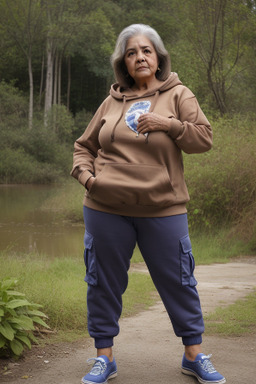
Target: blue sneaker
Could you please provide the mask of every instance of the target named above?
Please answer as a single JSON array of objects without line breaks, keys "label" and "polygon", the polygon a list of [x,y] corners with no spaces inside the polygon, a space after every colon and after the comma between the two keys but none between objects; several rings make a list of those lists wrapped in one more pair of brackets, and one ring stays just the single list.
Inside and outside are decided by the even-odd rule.
[{"label": "blue sneaker", "polygon": [[96,358],[92,358],[86,361],[88,362],[88,363],[92,361],[96,361],[95,362],[90,372],[91,373],[86,374],[82,379],[82,382],[86,384],[102,384],[107,383],[107,380],[113,378],[117,376],[117,368],[116,364],[115,359],[111,363],[109,360],[107,356],[103,355],[101,356]]},{"label": "blue sneaker", "polygon": [[205,384],[222,384],[226,383],[226,379],[219,373],[215,369],[210,360],[211,355],[206,356],[202,353],[199,353],[196,358],[195,361],[191,361],[187,360],[184,353],[182,364],[182,373],[188,375],[195,376],[200,383]]}]

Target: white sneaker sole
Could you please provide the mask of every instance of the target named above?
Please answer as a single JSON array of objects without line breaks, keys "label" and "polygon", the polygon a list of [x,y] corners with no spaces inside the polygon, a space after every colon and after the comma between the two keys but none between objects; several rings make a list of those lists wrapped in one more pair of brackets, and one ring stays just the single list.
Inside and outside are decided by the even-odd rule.
[{"label": "white sneaker sole", "polygon": [[99,383],[86,380],[83,380],[83,377],[81,381],[83,384],[105,384],[109,381],[108,380],[115,378],[117,376],[117,372],[114,372],[114,373],[110,375],[106,381],[104,382]]},{"label": "white sneaker sole", "polygon": [[183,374],[196,377],[198,381],[202,384],[222,384],[226,383],[226,379],[224,378],[218,381],[212,381],[204,380],[195,373],[195,372],[188,369],[182,368],[181,371]]}]

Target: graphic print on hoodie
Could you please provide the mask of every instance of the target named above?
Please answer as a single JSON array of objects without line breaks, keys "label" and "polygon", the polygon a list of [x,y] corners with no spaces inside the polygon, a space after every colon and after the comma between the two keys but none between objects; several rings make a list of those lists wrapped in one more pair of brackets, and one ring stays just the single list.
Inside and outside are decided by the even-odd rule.
[{"label": "graphic print on hoodie", "polygon": [[127,112],[126,111],[125,119],[126,125],[133,131],[138,135],[137,126],[139,117],[143,114],[149,112],[151,106],[151,102],[149,101],[141,101],[133,104],[131,106]]}]

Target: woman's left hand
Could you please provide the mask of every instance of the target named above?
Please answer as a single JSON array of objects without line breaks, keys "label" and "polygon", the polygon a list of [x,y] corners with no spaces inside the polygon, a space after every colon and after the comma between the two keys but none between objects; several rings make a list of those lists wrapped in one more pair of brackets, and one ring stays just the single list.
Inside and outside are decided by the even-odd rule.
[{"label": "woman's left hand", "polygon": [[154,131],[161,131],[168,132],[169,129],[171,124],[171,119],[157,114],[152,112],[150,112],[141,115],[138,120],[137,130],[138,132],[143,134],[148,133]]}]

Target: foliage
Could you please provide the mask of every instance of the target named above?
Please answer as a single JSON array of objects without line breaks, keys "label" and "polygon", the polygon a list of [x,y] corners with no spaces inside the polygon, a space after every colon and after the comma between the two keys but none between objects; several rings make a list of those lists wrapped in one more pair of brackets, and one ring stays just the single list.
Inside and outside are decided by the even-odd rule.
[{"label": "foliage", "polygon": [[0,139],[1,143],[0,160],[0,178],[2,183],[36,183],[40,184],[55,182],[68,175],[72,160],[70,147],[58,141],[56,134],[48,129],[39,129],[33,128],[31,132],[26,128],[16,128],[10,131],[6,130],[5,126],[0,126]]},{"label": "foliage", "polygon": [[17,280],[11,279],[0,280],[0,356],[7,356],[11,354],[19,357],[22,353],[25,347],[31,349],[31,341],[36,342],[37,340],[33,333],[35,326],[41,326],[45,328],[49,328],[43,319],[47,317],[43,312],[39,311],[40,305],[31,303],[26,299],[24,294],[16,291],[14,289],[17,284]]},{"label": "foliage", "polygon": [[[254,93],[254,86],[248,84],[246,78],[254,66],[255,58],[255,47],[251,40],[255,33],[255,15],[245,3],[238,0],[190,0],[188,1],[179,1],[177,8],[176,17],[182,26],[182,30],[180,36],[184,36],[183,46],[187,47],[189,41],[191,46],[188,49],[188,54],[186,58],[191,64],[193,71],[200,73],[200,77],[193,83],[193,87],[200,95],[198,87],[203,83],[204,87],[202,91],[205,95],[212,108],[217,108],[221,114],[238,109],[241,110],[242,103],[246,98],[246,102],[250,104],[250,98]],[[246,91],[241,93],[241,86],[246,82],[248,86]],[[210,91],[211,98],[206,94]],[[239,82],[239,89],[236,87]],[[249,105],[245,106],[248,110]]]},{"label": "foliage", "polygon": [[0,122],[8,122],[9,125],[15,117],[17,119],[22,118],[26,118],[27,112],[27,100],[19,89],[14,86],[14,81],[9,83],[9,84],[4,81],[0,82]]},{"label": "foliage", "polygon": [[84,28],[79,31],[80,38],[77,42],[79,51],[86,59],[87,64],[93,74],[100,77],[106,77],[111,76],[112,72],[111,70],[109,58],[113,51],[115,43],[115,35],[111,24],[106,16],[102,10],[98,9],[88,15],[85,20],[86,22]]},{"label": "foliage", "polygon": [[92,113],[88,112],[84,109],[76,113],[76,114],[74,118],[75,122],[74,123],[75,127],[73,133],[73,141],[74,141],[83,134],[85,129],[89,123],[93,116]]},{"label": "foliage", "polygon": [[[222,223],[239,223],[246,213],[253,219],[255,212],[256,187],[255,183],[256,177],[256,126],[255,121],[251,116],[247,118],[234,119],[224,118],[216,120],[213,124],[214,145],[212,150],[204,154],[198,155],[185,155],[185,171],[186,179],[191,197],[189,205],[190,220],[193,227],[207,227],[212,229]],[[255,223],[251,227],[246,230],[250,231],[251,237],[255,235]]]},{"label": "foliage", "polygon": [[[27,100],[32,99],[33,86],[36,99],[42,100],[42,96],[48,94],[46,73],[51,77],[49,99],[49,104],[63,103],[74,112],[84,109],[94,111],[105,96],[113,79],[109,58],[113,50],[118,33],[130,23],[143,23],[151,25],[158,31],[171,55],[173,70],[179,73],[181,79],[192,89],[199,99],[212,109],[218,109],[222,112],[245,111],[253,111],[255,103],[255,61],[256,15],[254,1],[226,0],[162,0],[157,2],[144,0],[134,1],[99,0],[82,2],[78,0],[66,1],[11,0],[11,1],[0,0],[0,52],[1,56],[0,71],[0,79],[8,81],[17,80],[17,86],[27,94]],[[89,91],[81,92],[89,87]]]},{"label": "foliage", "polygon": [[71,165],[72,157],[71,152],[73,144],[73,129],[75,132],[74,120],[71,115],[64,106],[57,106],[53,110],[50,116],[50,122],[48,127],[44,127],[40,116],[34,121],[34,125],[31,130],[27,128],[26,114],[24,110],[26,99],[14,86],[1,82],[0,87],[0,128],[0,179],[2,183],[44,183],[55,182],[61,178],[68,176]]},{"label": "foliage", "polygon": [[54,105],[51,110],[49,116],[48,127],[48,131],[52,131],[56,133],[57,136],[61,142],[66,143],[70,142],[70,138],[72,137],[72,133],[74,129],[74,120],[71,114],[64,105]]}]

